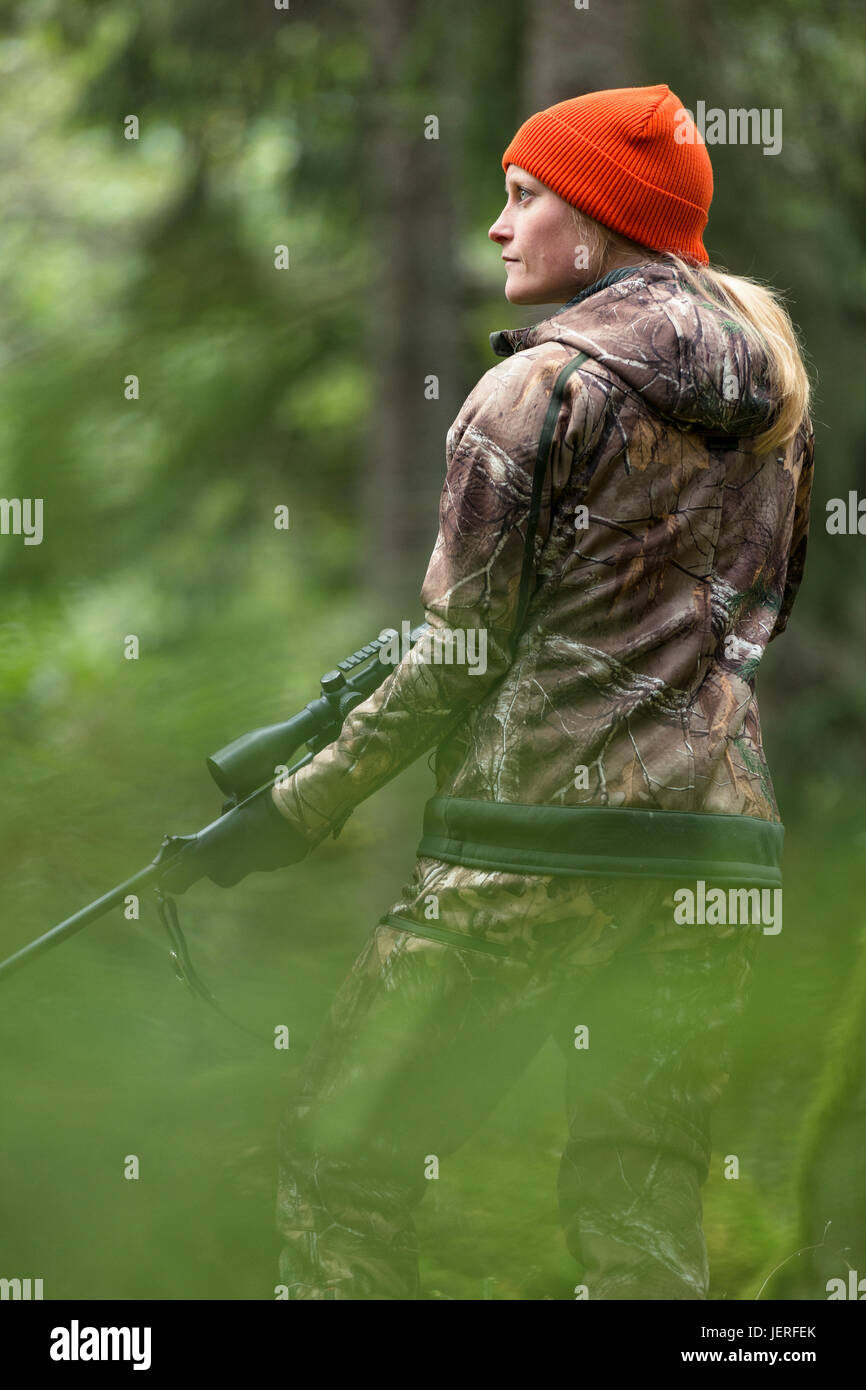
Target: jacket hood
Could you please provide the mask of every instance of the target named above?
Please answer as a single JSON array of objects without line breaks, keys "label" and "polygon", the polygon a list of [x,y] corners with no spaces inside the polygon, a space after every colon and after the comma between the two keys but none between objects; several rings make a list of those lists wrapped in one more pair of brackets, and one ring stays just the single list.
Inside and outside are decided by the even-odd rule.
[{"label": "jacket hood", "polygon": [[549,342],[560,344],[574,354],[585,352],[639,394],[657,412],[684,425],[739,435],[759,434],[771,424],[778,403],[773,391],[766,352],[748,342],[741,328],[682,280],[675,265],[663,260],[612,273],[545,320],[528,328],[504,330],[489,335],[494,352],[503,357]]}]

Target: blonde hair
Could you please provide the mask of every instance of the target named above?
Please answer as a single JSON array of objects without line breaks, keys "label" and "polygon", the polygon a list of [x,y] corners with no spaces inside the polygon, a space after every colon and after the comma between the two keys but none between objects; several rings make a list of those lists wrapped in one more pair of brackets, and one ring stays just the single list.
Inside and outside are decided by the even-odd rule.
[{"label": "blonde hair", "polygon": [[635,264],[664,259],[673,263],[681,280],[739,325],[749,345],[765,352],[769,361],[771,388],[777,402],[773,423],[756,440],[756,449],[762,453],[783,449],[797,433],[809,408],[811,396],[811,384],[798,335],[780,294],[768,286],[752,278],[730,274],[725,268],[692,264],[673,252],[656,252],[624,237],[572,207],[576,230],[588,253],[589,268],[593,281],[604,276],[612,259],[626,255],[633,258]]}]

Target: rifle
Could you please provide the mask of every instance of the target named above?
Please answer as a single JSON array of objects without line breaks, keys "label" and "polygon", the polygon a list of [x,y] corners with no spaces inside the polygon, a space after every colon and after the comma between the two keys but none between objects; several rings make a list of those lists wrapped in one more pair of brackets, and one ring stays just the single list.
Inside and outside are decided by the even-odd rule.
[{"label": "rifle", "polygon": [[[206,767],[225,799],[218,818],[192,836],[165,835],[153,862],[0,963],[0,978],[7,977],[107,913],[129,895],[153,886],[158,914],[168,934],[174,973],[197,995],[227,1017],[194,969],[180,925],[174,900],[163,891],[161,882],[171,870],[175,882],[179,865],[187,888],[207,871],[196,864],[196,857],[229,811],[270,790],[276,781],[289,777],[337,738],[348,714],[382,684],[388,673],[379,657],[380,649],[399,635],[392,629],[384,629],[379,636],[340,662],[320,679],[321,694],[288,720],[247,732],[206,759]],[[430,628],[426,622],[407,633],[408,623],[403,626],[404,641],[413,647]],[[289,768],[289,760],[305,742],[308,752]]]}]

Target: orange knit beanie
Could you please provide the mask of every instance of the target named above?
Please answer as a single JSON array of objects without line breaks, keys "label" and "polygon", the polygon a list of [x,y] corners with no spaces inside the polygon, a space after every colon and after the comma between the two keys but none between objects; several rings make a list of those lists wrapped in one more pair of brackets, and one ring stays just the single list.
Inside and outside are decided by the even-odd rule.
[{"label": "orange knit beanie", "polygon": [[713,194],[712,167],[703,139],[679,100],[666,84],[605,90],[563,101],[533,115],[520,127],[502,157],[503,170],[515,163],[593,219],[650,250],[675,252],[686,259],[705,264],[710,260],[701,240]]}]

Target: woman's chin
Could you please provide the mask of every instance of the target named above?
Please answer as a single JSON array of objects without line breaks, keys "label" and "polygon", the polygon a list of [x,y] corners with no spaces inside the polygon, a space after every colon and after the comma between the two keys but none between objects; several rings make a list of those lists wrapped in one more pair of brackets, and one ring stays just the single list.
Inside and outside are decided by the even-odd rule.
[{"label": "woman's chin", "polygon": [[[564,302],[559,288],[552,285],[519,283],[512,283],[513,276],[510,276],[504,290],[505,296],[510,303],[523,306],[555,304]],[[575,291],[571,291],[564,297],[568,299]]]},{"label": "woman's chin", "polygon": [[539,302],[532,288],[525,285],[512,284],[510,278],[504,289],[505,296],[510,303],[517,305],[528,305]]}]

